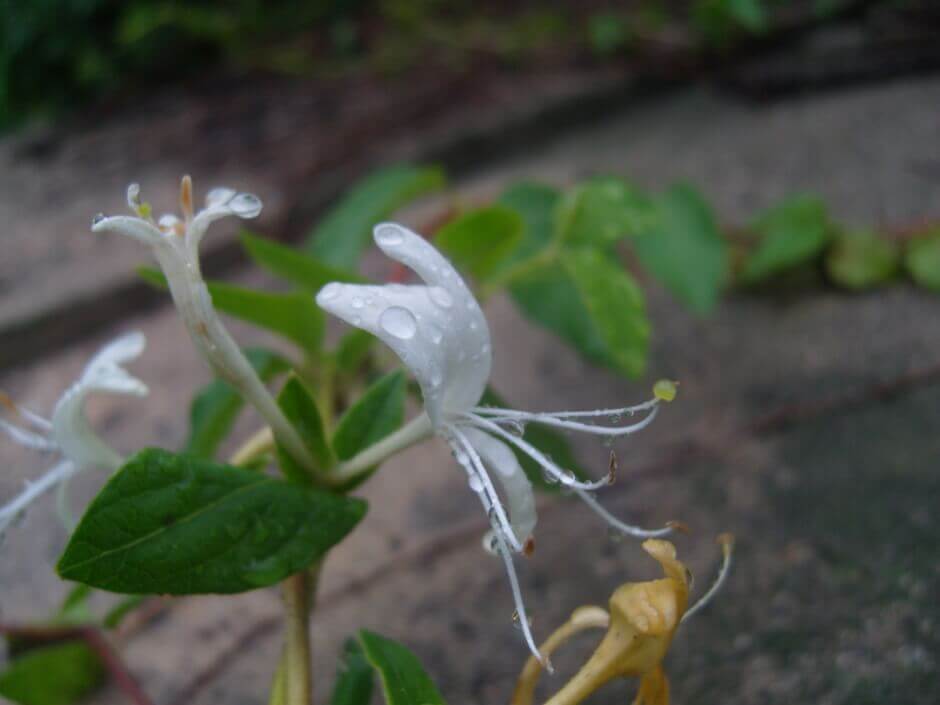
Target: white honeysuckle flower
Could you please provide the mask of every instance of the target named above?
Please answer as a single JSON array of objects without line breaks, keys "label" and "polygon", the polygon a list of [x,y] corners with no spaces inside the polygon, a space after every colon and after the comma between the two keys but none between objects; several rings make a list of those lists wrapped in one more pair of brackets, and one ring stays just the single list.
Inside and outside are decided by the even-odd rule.
[{"label": "white honeysuckle flower", "polygon": [[127,190],[127,202],[134,216],[96,216],[92,223],[92,232],[110,231],[130,237],[150,246],[164,274],[175,305],[197,349],[219,377],[229,382],[255,407],[290,454],[308,468],[313,468],[313,460],[299,435],[286,418],[215,311],[209,291],[201,273],[199,245],[209,225],[220,218],[232,216],[250,220],[261,214],[262,202],[257,196],[227,188],[214,188],[207,195],[204,209],[194,213],[191,178],[185,175],[181,180],[180,205],[182,219],[169,213],[154,221],[150,205],[141,201],[139,184],[131,184]]},{"label": "white honeysuckle flower", "polygon": [[[351,477],[390,454],[433,433],[445,439],[487,512],[492,528],[483,544],[502,556],[506,566],[520,624],[529,648],[541,660],[530,630],[510,552],[530,553],[533,547],[532,533],[537,520],[532,486],[509,445],[533,459],[542,468],[546,478],[576,493],[615,530],[637,537],[650,538],[669,534],[673,525],[651,531],[623,523],[604,510],[590,492],[612,482],[615,466],[613,455],[609,475],[597,481],[582,481],[522,438],[525,423],[535,423],[614,438],[635,432],[647,426],[655,417],[661,400],[669,400],[668,392],[636,406],[615,409],[538,413],[479,406],[491,373],[492,350],[488,325],[477,300],[452,265],[423,237],[396,223],[381,223],[374,228],[374,241],[387,256],[411,268],[425,284],[368,285],[329,283],[315,297],[322,308],[353,325],[375,335],[392,348],[416,378],[424,396],[425,412],[392,436],[338,467],[339,477]],[[615,421],[641,413],[646,414],[636,423],[610,427],[591,422],[603,418]],[[508,513],[490,477],[500,481]]]},{"label": "white honeysuckle flower", "polygon": [[65,391],[57,403],[50,420],[15,404],[5,395],[0,396],[0,402],[28,427],[0,419],[0,429],[21,446],[56,454],[61,458],[46,474],[26,486],[22,492],[0,507],[0,539],[13,521],[25,511],[30,504],[53,487],[59,487],[59,510],[64,522],[69,525],[66,490],[69,479],[79,471],[90,468],[102,468],[114,472],[124,463],[122,457],[99,437],[91,427],[85,414],[84,405],[89,394],[97,392],[142,397],[148,392],[145,384],[128,373],[121,365],[138,357],[144,349],[145,339],[142,333],[134,332],[118,338],[101,349],[88,363],[79,379]]}]

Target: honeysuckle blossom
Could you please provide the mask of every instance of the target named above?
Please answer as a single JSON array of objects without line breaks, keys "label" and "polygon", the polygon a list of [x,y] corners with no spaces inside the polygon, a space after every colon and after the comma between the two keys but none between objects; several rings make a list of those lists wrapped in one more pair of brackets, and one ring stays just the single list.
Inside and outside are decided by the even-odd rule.
[{"label": "honeysuckle blossom", "polygon": [[[642,546],[662,567],[664,574],[662,579],[621,585],[609,599],[609,612],[598,606],[584,606],[575,610],[570,619],[552,634],[541,647],[548,656],[575,635],[589,629],[606,629],[607,633],[591,657],[579,670],[545,705],[577,705],[610,680],[623,677],[638,677],[641,682],[633,705],[669,705],[669,685],[662,662],[680,625],[709,602],[724,582],[730,569],[733,541],[731,534],[723,534],[717,538],[722,547],[723,561],[718,577],[710,589],[691,608],[687,608],[691,582],[690,573],[676,555],[675,547],[667,540],[649,539]],[[531,705],[542,664],[530,657],[518,679],[511,705]]]},{"label": "honeysuckle blossom", "polygon": [[[535,423],[612,438],[633,433],[647,426],[656,415],[661,400],[670,398],[671,389],[663,389],[651,400],[635,406],[613,409],[535,413],[479,405],[491,373],[492,349],[488,325],[478,302],[452,265],[423,237],[396,223],[382,223],[374,228],[374,241],[387,256],[409,267],[425,282],[421,284],[362,285],[330,283],[317,294],[318,305],[349,323],[376,335],[394,351],[417,379],[424,398],[424,412],[393,436],[338,467],[337,474],[346,478],[372,465],[386,455],[433,433],[444,439],[468,477],[470,488],[477,494],[492,524],[486,542],[504,561],[523,633],[530,650],[537,655],[512,559],[512,552],[531,553],[536,514],[532,487],[510,446],[534,459],[548,478],[575,493],[613,528],[629,535],[646,538],[666,535],[673,527],[649,530],[625,524],[606,511],[590,493],[614,481],[614,462],[605,478],[592,481],[581,480],[522,438],[524,424]],[[607,426],[595,422],[601,419],[626,419],[642,413],[641,420],[624,425]],[[506,506],[494,486],[493,477],[502,487]]]},{"label": "honeysuckle blossom", "polygon": [[27,409],[16,405],[4,394],[0,399],[12,416],[20,421],[19,425],[0,418],[0,429],[20,445],[43,452],[58,454],[59,460],[43,476],[27,485],[22,492],[0,507],[0,539],[13,521],[34,501],[50,489],[59,486],[59,509],[64,519],[68,516],[66,506],[66,491],[68,480],[76,473],[84,469],[98,467],[114,472],[123,463],[122,457],[94,432],[85,414],[84,403],[89,394],[97,392],[143,397],[148,391],[144,383],[129,374],[121,365],[138,357],[144,349],[145,339],[142,333],[134,332],[118,338],[100,350],[86,366],[81,376],[59,399],[49,420]]},{"label": "honeysuckle blossom", "polygon": [[92,228],[94,232],[110,231],[130,237],[149,246],[163,271],[174,303],[196,347],[218,376],[232,384],[258,411],[270,426],[274,434],[292,456],[308,468],[313,468],[313,461],[306,447],[223,324],[213,306],[211,297],[201,272],[199,247],[209,225],[221,218],[232,216],[247,219],[258,217],[262,209],[262,202],[257,196],[227,188],[213,188],[207,195],[204,209],[194,213],[192,183],[188,175],[181,180],[180,197],[181,218],[171,214],[164,215],[155,221],[149,204],[141,201],[139,184],[131,184],[127,190],[127,203],[134,216],[107,216],[100,214],[93,219]]}]

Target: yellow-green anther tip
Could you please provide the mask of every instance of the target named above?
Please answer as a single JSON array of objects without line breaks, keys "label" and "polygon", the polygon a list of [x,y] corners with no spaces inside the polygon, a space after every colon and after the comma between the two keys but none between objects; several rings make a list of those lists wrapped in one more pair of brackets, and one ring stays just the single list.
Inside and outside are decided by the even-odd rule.
[{"label": "yellow-green anther tip", "polygon": [[656,399],[666,402],[670,402],[674,400],[677,394],[677,389],[678,383],[674,381],[662,379],[657,381],[653,387],[653,394]]}]

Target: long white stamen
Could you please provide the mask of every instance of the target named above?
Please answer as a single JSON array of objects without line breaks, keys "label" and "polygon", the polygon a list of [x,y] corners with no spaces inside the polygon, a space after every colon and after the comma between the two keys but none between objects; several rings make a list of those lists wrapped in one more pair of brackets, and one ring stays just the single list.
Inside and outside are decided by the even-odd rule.
[{"label": "long white stamen", "polygon": [[639,422],[627,426],[613,427],[582,423],[542,413],[515,412],[489,417],[493,422],[507,421],[528,422],[584,432],[591,434],[617,437],[634,433],[641,430],[652,423],[658,412],[659,406],[654,404],[649,414]]},{"label": "long white stamen", "polygon": [[526,412],[505,408],[487,406],[475,407],[472,411],[478,414],[490,416],[511,417],[518,418],[523,415],[530,416],[561,418],[591,418],[629,416],[639,412],[646,411],[659,405],[660,399],[651,399],[640,404],[628,407],[592,410],[541,412]]},{"label": "long white stamen", "polygon": [[[456,450],[462,449],[469,459],[468,463],[461,463],[470,475],[477,478],[481,482],[483,491],[479,493],[487,513],[493,512],[502,532],[507,536],[514,551],[522,552],[523,548],[522,544],[516,536],[481,458],[476,450],[464,434],[455,425],[448,424],[444,427],[451,433],[458,442],[459,446]],[[458,463],[461,457],[458,455]]]},{"label": "long white stamen", "polygon": [[514,445],[531,457],[547,472],[555,478],[563,485],[574,489],[587,490],[595,490],[611,484],[611,477],[609,476],[593,482],[583,482],[576,479],[573,474],[562,469],[532,445],[515,435],[507,431],[491,420],[482,418],[470,413],[466,413],[462,415],[474,426],[485,429]]},{"label": "long white stamen", "polygon": [[554,672],[551,662],[541,654],[536,645],[530,627],[512,557],[503,534],[497,523],[491,521],[494,536],[497,543],[497,549],[503,560],[512,592],[516,612],[526,643],[532,654],[550,674]]},{"label": "long white stamen", "polygon": [[729,534],[723,534],[717,538],[722,546],[723,558],[723,562],[717,578],[708,591],[690,608],[686,612],[680,621],[683,622],[694,614],[701,610],[709,603],[722,587],[730,571],[732,562],[733,544],[733,537]]},{"label": "long white stamen", "polygon": [[69,487],[72,475],[69,475],[60,482],[56,490],[56,511],[63,526],[70,534],[76,527],[78,522],[69,505]]},{"label": "long white stamen", "polygon": [[8,436],[21,445],[34,449],[42,451],[50,451],[58,449],[57,443],[45,437],[30,431],[25,430],[0,418],[0,430],[4,431]]},{"label": "long white stamen", "polygon": [[614,528],[623,533],[639,538],[655,538],[665,536],[669,534],[674,530],[674,526],[668,526],[658,529],[647,529],[627,524],[621,521],[614,516],[607,510],[589,493],[583,490],[575,490],[576,494],[597,514],[607,523]]},{"label": "long white stamen", "polygon": [[17,413],[29,422],[36,428],[44,432],[48,432],[52,430],[53,426],[50,421],[38,414],[20,405],[15,405],[16,414]]},{"label": "long white stamen", "polygon": [[24,490],[12,500],[0,508],[0,537],[11,523],[33,502],[46,492],[72,475],[76,470],[75,464],[68,460],[64,460],[56,465],[44,475],[34,482],[28,484]]}]

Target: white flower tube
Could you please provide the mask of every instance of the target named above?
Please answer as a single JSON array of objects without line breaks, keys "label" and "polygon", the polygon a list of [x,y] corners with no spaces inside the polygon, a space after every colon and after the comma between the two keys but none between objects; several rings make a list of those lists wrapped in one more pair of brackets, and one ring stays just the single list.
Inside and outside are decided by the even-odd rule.
[{"label": "white flower tube", "polygon": [[205,208],[194,214],[191,179],[186,175],[181,181],[180,204],[183,219],[173,215],[165,215],[155,222],[151,214],[149,205],[141,203],[139,185],[128,186],[127,199],[134,216],[97,216],[91,225],[94,232],[112,231],[133,238],[150,246],[165,276],[175,305],[197,349],[218,376],[233,385],[261,414],[290,455],[309,469],[314,469],[314,461],[299,435],[284,415],[271,395],[225,327],[215,310],[200,268],[199,245],[209,225],[216,220],[229,216],[249,219],[257,217],[263,208],[258,196],[225,188],[212,189],[207,196]]}]

